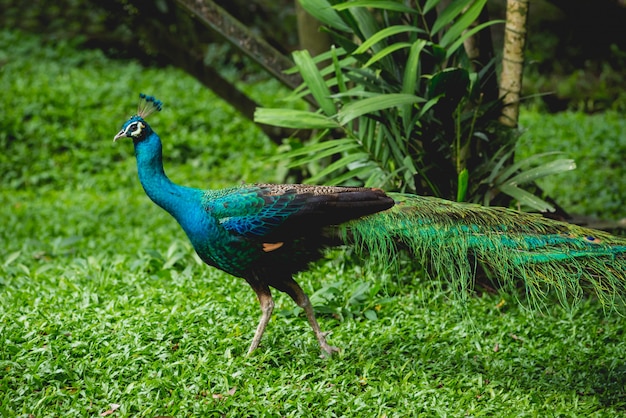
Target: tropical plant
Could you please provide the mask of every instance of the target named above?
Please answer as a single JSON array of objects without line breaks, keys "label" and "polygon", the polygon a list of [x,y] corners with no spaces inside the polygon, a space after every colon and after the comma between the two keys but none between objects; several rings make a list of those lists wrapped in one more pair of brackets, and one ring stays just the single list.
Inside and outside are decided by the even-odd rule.
[{"label": "tropical plant", "polygon": [[494,60],[474,67],[463,49],[464,41],[499,21],[476,22],[487,0],[455,0],[443,8],[440,0],[417,1],[410,7],[406,2],[360,0],[331,4],[326,0],[301,0],[302,6],[324,24],[336,44],[331,50],[314,58],[306,51],[294,51],[295,69],[305,81],[293,94],[294,99],[311,95],[317,107],[309,111],[303,110],[259,108],[254,116],[257,122],[297,129],[310,129],[317,133],[304,145],[292,141],[287,157],[291,158],[291,167],[305,167],[309,176],[306,181],[333,184],[363,184],[367,186],[443,197],[454,200],[507,205],[514,199],[537,210],[552,210],[551,205],[519,186],[551,173],[573,169],[572,160],[561,159],[538,165],[539,156],[528,161],[514,162],[512,156],[519,131],[499,124],[503,101],[497,98],[496,66]]}]

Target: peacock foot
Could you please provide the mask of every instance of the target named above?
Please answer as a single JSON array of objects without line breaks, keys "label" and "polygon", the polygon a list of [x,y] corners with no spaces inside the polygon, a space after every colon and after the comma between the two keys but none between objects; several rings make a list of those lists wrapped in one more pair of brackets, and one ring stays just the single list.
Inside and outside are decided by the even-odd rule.
[{"label": "peacock foot", "polygon": [[322,353],[320,357],[324,358],[331,357],[334,353],[338,353],[342,350],[338,347],[332,346],[327,343],[325,337],[330,333],[329,331],[323,332],[320,331],[319,333],[315,333],[322,351]]},{"label": "peacock foot", "polygon": [[322,358],[326,358],[331,357],[334,353],[338,353],[342,350],[338,347],[334,346],[332,346],[324,342],[323,345],[321,342],[320,344],[322,352],[323,353],[319,356]]}]

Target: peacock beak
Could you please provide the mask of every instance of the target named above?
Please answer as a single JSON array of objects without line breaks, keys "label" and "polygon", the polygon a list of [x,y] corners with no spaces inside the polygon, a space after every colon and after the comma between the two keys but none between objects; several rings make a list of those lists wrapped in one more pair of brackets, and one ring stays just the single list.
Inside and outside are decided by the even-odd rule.
[{"label": "peacock beak", "polygon": [[126,136],[125,131],[126,130],[121,130],[121,131],[117,133],[113,139],[113,142],[115,142],[119,139]]}]

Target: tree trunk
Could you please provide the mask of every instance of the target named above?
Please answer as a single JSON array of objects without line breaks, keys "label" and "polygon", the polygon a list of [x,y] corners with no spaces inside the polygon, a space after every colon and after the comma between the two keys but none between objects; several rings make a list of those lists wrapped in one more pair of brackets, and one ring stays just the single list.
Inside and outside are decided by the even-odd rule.
[{"label": "tree trunk", "polygon": [[519,103],[522,81],[522,76],[524,60],[524,50],[526,38],[526,25],[530,0],[507,0],[506,22],[504,40],[504,45],[500,86],[500,95],[503,99],[504,107],[500,118],[500,122],[507,126],[516,127],[518,123],[519,109]]},{"label": "tree trunk", "polygon": [[331,41],[328,33],[320,31],[320,22],[312,16],[303,8],[298,0],[295,0],[297,21],[298,35],[300,48],[308,50],[313,57],[329,50],[331,45]]}]

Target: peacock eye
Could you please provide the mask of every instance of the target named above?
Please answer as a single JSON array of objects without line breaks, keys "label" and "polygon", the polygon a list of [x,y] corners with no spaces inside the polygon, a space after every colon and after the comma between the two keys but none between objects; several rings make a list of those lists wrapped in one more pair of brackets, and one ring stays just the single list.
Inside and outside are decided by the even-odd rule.
[{"label": "peacock eye", "polygon": [[140,122],[133,122],[133,123],[129,125],[126,131],[130,134],[131,137],[136,138],[140,136],[144,126],[145,125]]}]

